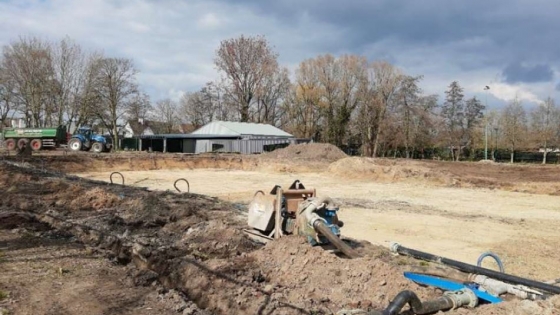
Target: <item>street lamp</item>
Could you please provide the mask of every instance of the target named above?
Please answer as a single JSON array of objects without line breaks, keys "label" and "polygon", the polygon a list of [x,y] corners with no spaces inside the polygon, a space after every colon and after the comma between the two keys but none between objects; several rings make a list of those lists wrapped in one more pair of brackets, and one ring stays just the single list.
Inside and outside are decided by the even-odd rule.
[{"label": "street lamp", "polygon": [[[488,142],[487,144],[488,138],[488,118],[486,114],[486,116],[485,122],[486,120],[485,129],[485,144],[484,159],[487,160],[488,146]],[[485,104],[486,112],[487,114],[488,109],[487,110],[488,104],[487,100],[488,96],[488,91],[490,88],[489,86],[485,86],[484,89],[486,91],[486,95]]]},{"label": "street lamp", "polygon": [[498,141],[498,127],[496,127],[494,128],[495,132],[495,145],[494,154],[493,158],[495,162],[497,157]]}]

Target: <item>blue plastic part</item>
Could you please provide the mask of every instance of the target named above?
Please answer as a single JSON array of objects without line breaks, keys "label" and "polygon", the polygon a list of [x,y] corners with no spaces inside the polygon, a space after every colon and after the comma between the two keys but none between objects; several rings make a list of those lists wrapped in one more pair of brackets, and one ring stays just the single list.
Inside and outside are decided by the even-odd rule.
[{"label": "blue plastic part", "polygon": [[479,299],[489,302],[493,304],[502,302],[503,300],[486,292],[479,290],[478,285],[474,284],[465,284],[441,278],[433,276],[426,275],[413,273],[409,272],[405,272],[404,275],[406,278],[414,282],[422,285],[426,285],[436,287],[444,290],[451,291],[462,290],[460,289],[466,288],[471,289]]},{"label": "blue plastic part", "polygon": [[498,255],[491,252],[486,252],[482,254],[481,255],[477,261],[477,266],[481,268],[481,264],[484,258],[488,257],[492,257],[495,260],[499,267],[500,271],[500,272],[504,273],[504,267],[502,262]]},{"label": "blue plastic part", "polygon": [[[318,215],[325,220],[327,225],[334,235],[340,236],[340,229],[338,225],[333,223],[336,216],[336,212],[340,209],[338,207],[333,209],[324,209],[317,211]],[[320,244],[328,244],[329,242],[327,238],[319,234],[319,243],[312,237],[308,236],[309,243],[313,246]]]}]

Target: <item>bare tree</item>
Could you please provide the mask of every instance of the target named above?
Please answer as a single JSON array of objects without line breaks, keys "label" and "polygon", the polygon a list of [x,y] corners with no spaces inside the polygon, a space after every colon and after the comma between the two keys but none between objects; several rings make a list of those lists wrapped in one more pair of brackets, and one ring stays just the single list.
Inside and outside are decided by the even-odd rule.
[{"label": "bare tree", "polygon": [[[297,72],[296,95],[292,94],[291,106],[295,105],[294,101],[300,102],[306,109],[302,111],[295,108],[291,108],[293,114],[308,118],[313,117],[314,122],[320,121],[322,131],[318,134],[322,140],[341,146],[347,140],[349,124],[353,114],[359,103],[359,90],[366,77],[366,71],[367,61],[362,57],[351,55],[345,55],[338,58],[328,54],[303,61]],[[317,108],[319,116],[315,114]]]},{"label": "bare tree", "polygon": [[230,106],[227,105],[224,100],[221,87],[213,82],[209,82],[199,91],[183,95],[179,103],[179,116],[181,116],[181,121],[184,121],[190,124],[195,128],[199,128],[208,123],[214,120],[219,120],[226,121],[232,119],[232,114]]},{"label": "bare tree", "polygon": [[127,119],[137,121],[141,119],[147,119],[150,112],[152,112],[154,108],[152,106],[150,102],[150,97],[146,93],[140,92],[133,95],[128,103],[126,107],[126,111],[125,115]]},{"label": "bare tree", "polygon": [[180,122],[178,115],[178,107],[176,103],[170,99],[165,99],[157,102],[154,109],[154,114],[153,116],[155,120],[163,125],[163,129],[162,132],[167,133],[173,133],[174,129]]},{"label": "bare tree", "polygon": [[265,123],[278,126],[280,123],[280,118],[284,113],[281,103],[285,100],[290,87],[290,83],[288,70],[285,68],[275,70],[269,77],[264,79],[259,91],[257,94],[257,102],[256,107],[252,121],[259,123]]},{"label": "bare tree", "polygon": [[421,90],[418,85],[418,83],[423,77],[402,76],[401,86],[396,96],[396,113],[399,117],[399,122],[398,126],[401,132],[403,146],[404,144],[406,159],[412,156],[410,149],[413,145],[416,131],[415,128],[415,117],[417,113],[420,114],[420,109],[416,107],[422,104],[419,102]]},{"label": "bare tree", "polygon": [[334,144],[341,146],[347,135],[348,126],[352,115],[360,102],[359,90],[366,80],[366,76],[367,60],[363,57],[352,55],[344,55],[337,60],[340,73],[338,88],[339,89],[337,102],[333,104],[334,108],[334,121],[329,126],[333,129],[332,133],[334,136]]},{"label": "bare tree", "polygon": [[220,71],[224,73],[227,83],[227,91],[229,96],[236,105],[238,111],[242,122],[246,122],[250,120],[251,106],[266,83],[266,79],[274,73],[278,68],[277,58],[278,54],[274,52],[265,38],[261,36],[253,37],[246,37],[243,35],[237,38],[228,39],[221,42],[216,54],[215,64]]},{"label": "bare tree", "polygon": [[503,136],[508,145],[508,146],[511,151],[510,156],[510,163],[514,163],[514,158],[515,150],[524,139],[527,131],[527,124],[526,113],[519,99],[516,98],[502,109],[500,119],[500,123]]},{"label": "bare tree", "polygon": [[76,107],[78,95],[83,87],[84,79],[84,75],[86,72],[87,62],[87,58],[81,47],[67,37],[52,47],[52,58],[54,75],[56,82],[56,87],[53,91],[52,99],[56,112],[56,125],[63,125],[66,116],[70,123],[75,119]]},{"label": "bare tree", "polygon": [[424,151],[425,149],[434,145],[434,141],[437,134],[437,128],[438,126],[435,113],[434,112],[437,107],[438,95],[427,95],[425,96],[421,96],[418,100],[418,104],[415,109],[414,113],[413,124],[414,140],[413,142],[415,150],[419,149],[422,159],[424,156]]},{"label": "bare tree", "polygon": [[208,123],[212,121],[215,113],[211,100],[201,91],[190,93],[183,95],[180,101],[180,108],[181,116],[183,116],[185,121],[190,124],[196,129],[197,129]]},{"label": "bare tree", "polygon": [[2,67],[6,76],[10,78],[17,103],[22,105],[18,110],[24,114],[28,126],[42,127],[52,122],[52,115],[55,111],[52,101],[53,90],[58,87],[54,75],[50,45],[39,39],[34,37],[32,38],[20,38],[20,40],[4,47],[3,52]]},{"label": "bare tree", "polygon": [[81,83],[78,90],[75,95],[73,102],[71,102],[67,110],[67,114],[68,124],[70,128],[69,132],[73,133],[78,126],[85,124],[93,124],[94,121],[98,120],[99,106],[102,102],[101,95],[97,93],[98,87],[96,84],[98,83],[98,75],[101,64],[100,60],[104,58],[100,53],[92,53],[87,58],[83,73],[80,76]]},{"label": "bare tree", "polygon": [[313,138],[317,139],[320,133],[321,107],[321,99],[323,95],[317,72],[317,68],[313,66],[311,59],[301,62],[296,72],[296,81],[292,86],[290,91],[284,104],[287,118],[286,117],[285,128],[298,137],[307,138]]},{"label": "bare tree", "polygon": [[14,113],[14,110],[16,107],[13,83],[3,68],[1,60],[0,61],[0,132],[2,131],[7,121],[9,115]]},{"label": "bare tree", "polygon": [[557,129],[560,123],[558,110],[556,107],[553,99],[549,97],[531,112],[533,133],[538,140],[544,151],[542,164],[546,164],[547,154],[552,141],[554,140]]},{"label": "bare tree", "polygon": [[363,101],[360,110],[360,115],[361,121],[364,150],[367,156],[376,157],[379,150],[381,134],[383,129],[386,125],[386,115],[391,106],[395,106],[395,97],[401,83],[403,76],[399,70],[389,63],[382,61],[370,63],[368,70],[368,77],[367,82],[362,88],[362,95]]},{"label": "bare tree", "polygon": [[134,66],[132,60],[119,58],[103,58],[97,61],[96,67],[97,73],[95,77],[95,91],[100,98],[100,103],[96,110],[96,115],[100,120],[112,133],[114,148],[118,145],[118,122],[126,112],[127,104],[129,104],[131,98],[135,96],[138,92],[136,81],[136,77],[137,71]]}]

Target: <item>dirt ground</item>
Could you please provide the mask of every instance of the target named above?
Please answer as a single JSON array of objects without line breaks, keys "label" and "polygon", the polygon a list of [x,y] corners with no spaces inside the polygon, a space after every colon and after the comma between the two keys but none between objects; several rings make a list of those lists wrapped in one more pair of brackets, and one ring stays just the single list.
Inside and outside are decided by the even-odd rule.
[{"label": "dirt ground", "polygon": [[[190,192],[213,196],[244,205],[249,203],[255,191],[260,190],[270,191],[277,183],[285,188],[298,178],[305,186],[317,188],[318,194],[333,197],[341,206],[340,218],[345,222],[343,234],[353,238],[361,239],[387,247],[394,241],[404,246],[475,264],[480,254],[489,250],[498,254],[502,259],[508,272],[543,280],[559,278],[560,253],[555,250],[560,243],[557,239],[560,231],[560,196],[539,195],[490,189],[441,187],[408,183],[378,183],[366,180],[352,180],[324,173],[287,174],[283,173],[212,169],[189,170],[127,171],[122,173],[129,184],[153,189],[174,191],[173,183],[178,177],[189,180]],[[109,172],[79,174],[85,178],[108,180]],[[178,189],[187,190],[185,182],[177,182]]]},{"label": "dirt ground", "polygon": [[[310,152],[299,147],[263,156],[211,155],[197,157],[178,155],[105,155],[35,156],[28,160],[10,159],[0,163],[0,189],[4,192],[0,202],[0,314],[210,314],[332,314],[342,309],[384,309],[392,298],[403,289],[413,290],[423,299],[435,298],[441,294],[438,290],[418,286],[405,279],[401,272],[427,265],[416,260],[390,254],[387,248],[390,242],[474,264],[481,253],[490,250],[501,256],[507,273],[539,280],[559,279],[559,242],[560,200],[556,178],[560,177],[560,166],[496,165],[489,163],[454,163],[345,158],[333,149],[314,146]],[[287,186],[297,179],[334,199],[341,207],[340,217],[345,223],[342,234],[353,239],[351,243],[364,257],[349,260],[318,247],[312,247],[299,237],[287,237],[263,247],[247,239],[241,232],[246,223],[245,207],[257,189],[268,191],[276,184]],[[495,305],[483,305],[473,310],[461,309],[445,312],[449,314],[560,314],[560,297],[538,302],[513,300]],[[178,193],[172,185],[177,178],[188,179],[191,193]],[[116,170],[124,175],[126,186],[108,184],[110,173]],[[187,191],[186,182],[177,182],[177,187]],[[496,268],[494,264],[485,261],[485,267]]]},{"label": "dirt ground", "polygon": [[0,302],[0,309],[9,314],[139,314],[143,315],[170,314],[177,314],[179,310],[196,307],[192,302],[187,303],[178,291],[165,291],[156,281],[140,284],[132,278],[135,272],[132,268],[114,264],[91,248],[87,248],[69,235],[60,235],[55,232],[43,229],[38,231],[23,229],[13,229],[11,230],[0,230],[0,292],[6,295]]}]

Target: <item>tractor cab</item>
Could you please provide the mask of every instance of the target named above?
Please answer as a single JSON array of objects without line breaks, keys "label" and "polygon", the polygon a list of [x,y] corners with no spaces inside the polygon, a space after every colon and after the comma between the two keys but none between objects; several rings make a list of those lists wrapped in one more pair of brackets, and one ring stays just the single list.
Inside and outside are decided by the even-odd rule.
[{"label": "tractor cab", "polygon": [[81,135],[86,139],[91,139],[92,131],[92,129],[88,127],[80,127],[75,134],[76,135]]}]

